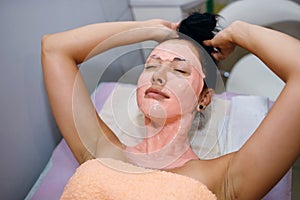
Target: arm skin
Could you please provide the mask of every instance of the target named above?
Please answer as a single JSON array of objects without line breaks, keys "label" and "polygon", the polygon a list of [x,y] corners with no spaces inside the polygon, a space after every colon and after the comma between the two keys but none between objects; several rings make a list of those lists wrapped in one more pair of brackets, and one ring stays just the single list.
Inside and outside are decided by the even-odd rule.
[{"label": "arm skin", "polygon": [[[173,32],[176,28],[176,24],[161,20],[150,20],[142,22],[117,22],[93,24],[68,31],[44,36],[42,40],[42,64],[44,79],[50,103],[55,119],[62,134],[79,163],[82,163],[96,155],[99,156],[110,156],[124,161],[122,150],[122,145],[118,139],[113,133],[98,116],[93,106],[84,82],[79,72],[77,65],[81,63],[95,55],[117,46],[125,45],[146,40],[154,40],[159,41],[171,37]],[[90,150],[86,148],[81,141],[78,132],[85,134],[84,143],[91,147]],[[101,146],[101,149],[110,149],[105,152],[98,152],[97,147]]]},{"label": "arm skin", "polygon": [[232,199],[261,199],[280,179],[286,173],[296,160],[300,153],[300,66],[300,41],[282,33],[272,30],[243,22],[237,21],[219,33],[211,40],[205,41],[205,44],[219,48],[220,52],[212,54],[217,59],[225,59],[233,50],[236,45],[240,46],[254,54],[258,57],[276,74],[283,80],[286,84],[283,90],[266,117],[252,136],[241,149],[230,157],[227,173],[228,180],[233,189],[233,194],[230,195]]},{"label": "arm skin", "polygon": [[[300,106],[297,106],[300,101],[300,59],[298,55],[300,51],[299,41],[281,33],[242,22],[235,22],[231,26],[217,34],[213,40],[206,41],[205,43],[220,49],[220,53],[213,53],[217,60],[224,59],[231,53],[236,45],[243,47],[256,55],[264,62],[281,78],[287,83],[285,87],[267,116],[262,123],[240,151],[222,157],[211,161],[194,161],[184,167],[186,174],[195,177],[195,172],[192,168],[192,163],[202,163],[197,168],[198,179],[210,186],[220,199],[241,199],[245,200],[262,198],[290,168],[300,153]],[[106,146],[118,146],[117,153],[122,149],[121,143],[98,116],[90,100],[88,92],[82,79],[79,75],[77,65],[95,55],[117,46],[130,44],[146,40],[154,40],[159,41],[170,36],[170,29],[176,30],[176,25],[162,20],[150,20],[143,22],[119,22],[95,24],[60,33],[44,36],[42,42],[42,61],[44,77],[50,103],[58,126],[76,158],[81,164],[92,157],[79,138],[78,131],[89,134],[87,143],[97,150],[97,145]],[[122,37],[109,37],[118,34]],[[134,32],[140,28],[147,28]]]}]

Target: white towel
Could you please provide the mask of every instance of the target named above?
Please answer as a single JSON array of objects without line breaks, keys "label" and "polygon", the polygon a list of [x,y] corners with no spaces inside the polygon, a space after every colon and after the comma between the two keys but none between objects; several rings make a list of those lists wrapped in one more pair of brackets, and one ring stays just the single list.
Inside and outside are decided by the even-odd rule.
[{"label": "white towel", "polygon": [[[265,116],[268,111],[268,99],[260,96],[233,96],[231,101],[220,95],[216,95],[212,103],[205,111],[205,123],[201,122],[204,126],[199,125],[199,118],[194,120],[190,133],[191,146],[200,159],[208,159],[215,158],[228,153],[238,150],[252,134]],[[136,103],[135,85],[127,84],[117,84],[105,102],[99,114],[105,123],[110,127],[120,140],[123,143],[128,146],[134,146],[141,142],[145,135],[144,118]]]},{"label": "white towel", "polygon": [[[230,109],[230,101],[219,97],[220,96],[215,96],[215,97],[211,104],[206,109],[203,114],[203,117],[199,120],[203,120],[203,122],[199,122],[197,119],[193,121],[192,129],[196,129],[196,131],[191,130],[190,133],[192,135],[190,140],[193,151],[197,154],[200,159],[210,159],[218,157],[222,155],[222,145],[219,144],[227,145],[222,141],[226,141],[226,135],[227,125],[226,120],[228,117]],[[199,123],[204,125],[199,127]]]},{"label": "white towel", "polygon": [[116,84],[113,90],[109,96],[106,100],[99,114],[103,120],[112,130],[124,145],[128,146],[134,146],[141,142],[145,136],[144,115],[139,109],[137,105],[136,98],[136,86],[131,84]]},{"label": "white towel", "polygon": [[233,97],[232,96],[230,113],[228,121],[227,138],[225,150],[224,155],[231,152],[236,151],[241,148],[241,147],[248,139],[253,133],[266,115],[268,111],[268,98],[259,96],[237,96]]}]

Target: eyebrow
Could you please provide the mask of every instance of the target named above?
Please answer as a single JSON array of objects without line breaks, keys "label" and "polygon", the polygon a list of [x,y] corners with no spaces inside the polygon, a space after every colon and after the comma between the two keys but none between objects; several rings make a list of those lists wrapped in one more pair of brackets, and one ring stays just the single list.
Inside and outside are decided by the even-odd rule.
[{"label": "eyebrow", "polygon": [[[188,61],[186,59],[178,57],[174,57],[173,60],[174,61]],[[150,56],[152,57],[150,58],[161,60],[161,58],[160,57],[156,57],[158,56],[154,54]]]}]

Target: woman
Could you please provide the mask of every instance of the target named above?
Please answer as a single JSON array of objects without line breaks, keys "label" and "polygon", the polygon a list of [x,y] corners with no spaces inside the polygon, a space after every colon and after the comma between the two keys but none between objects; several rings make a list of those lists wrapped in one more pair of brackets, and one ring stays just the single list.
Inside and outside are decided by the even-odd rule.
[{"label": "woman", "polygon": [[[141,22],[120,22],[96,24],[83,27],[69,31],[45,36],[43,40],[42,62],[45,81],[52,110],[58,125],[63,135],[79,163],[83,163],[95,157],[110,157],[143,165],[149,165],[136,155],[155,152],[163,147],[156,141],[165,133],[177,133],[170,138],[165,137],[162,144],[173,144],[172,149],[181,144],[178,154],[166,163],[157,162],[154,167],[167,169],[172,172],[191,177],[203,183],[220,199],[258,199],[263,197],[290,168],[299,155],[300,151],[300,108],[297,103],[300,99],[300,71],[299,60],[300,45],[299,41],[284,34],[265,28],[239,21],[235,22],[217,34],[213,39],[204,41],[205,45],[219,49],[211,54],[217,60],[225,59],[234,49],[238,45],[259,57],[264,63],[286,83],[285,87],[268,114],[252,136],[239,151],[211,160],[205,161],[197,159],[186,143],[185,136],[196,110],[200,111],[211,102],[211,90],[203,89],[205,76],[195,46],[190,41],[173,39],[164,42],[153,51],[147,61],[144,70],[139,81],[137,93],[139,97],[138,102],[146,117],[145,125],[153,136],[135,148],[128,148],[123,145],[114,134],[97,115],[84,84],[78,73],[77,65],[89,58],[114,47],[148,40],[163,41],[167,39],[177,37],[176,31],[178,25],[162,20],[149,20]],[[175,82],[180,80],[186,85],[187,91],[182,91],[176,87]],[[83,132],[87,134],[87,139],[81,142],[77,132]],[[88,144],[93,150],[88,151],[84,144]]]}]

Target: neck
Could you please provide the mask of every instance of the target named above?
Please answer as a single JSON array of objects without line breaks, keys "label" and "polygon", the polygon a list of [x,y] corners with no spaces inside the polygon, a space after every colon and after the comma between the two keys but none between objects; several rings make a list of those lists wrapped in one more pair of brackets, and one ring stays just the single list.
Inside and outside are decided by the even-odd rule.
[{"label": "neck", "polygon": [[164,120],[165,119],[153,119],[147,118],[145,119],[146,131],[146,137],[144,141],[146,149],[145,149],[147,153],[150,153],[167,149],[174,149],[171,147],[177,147],[181,150],[183,146],[186,146],[188,142],[188,138],[187,136],[194,116],[190,115],[180,116],[175,117]]},{"label": "neck", "polygon": [[138,145],[134,148],[134,152],[139,153],[138,157],[134,156],[135,157],[132,161],[138,164],[146,167],[157,168],[167,168],[176,167],[180,166],[189,160],[198,158],[191,150],[189,141],[188,136],[189,131],[194,118],[194,114],[190,113],[172,118],[165,119],[161,119],[145,118],[146,132],[146,138]]}]

